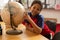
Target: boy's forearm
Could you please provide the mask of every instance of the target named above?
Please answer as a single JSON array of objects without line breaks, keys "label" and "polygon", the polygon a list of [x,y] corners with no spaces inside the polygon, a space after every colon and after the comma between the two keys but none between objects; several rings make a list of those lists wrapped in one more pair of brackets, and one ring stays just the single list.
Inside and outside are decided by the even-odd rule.
[{"label": "boy's forearm", "polygon": [[33,25],[33,30],[37,33],[41,33],[42,32],[42,28],[38,27],[30,17],[28,21],[31,23],[32,27]]},{"label": "boy's forearm", "polygon": [[26,27],[26,29],[33,32],[33,28],[29,27]]}]

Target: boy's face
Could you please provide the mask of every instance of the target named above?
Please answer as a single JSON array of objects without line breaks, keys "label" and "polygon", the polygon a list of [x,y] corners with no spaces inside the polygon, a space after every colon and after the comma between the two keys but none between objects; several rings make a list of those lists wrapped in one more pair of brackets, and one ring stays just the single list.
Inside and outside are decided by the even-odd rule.
[{"label": "boy's face", "polygon": [[39,14],[41,9],[39,8],[42,7],[38,4],[34,4],[34,5],[30,7],[30,11],[32,12],[32,16],[33,15]]}]

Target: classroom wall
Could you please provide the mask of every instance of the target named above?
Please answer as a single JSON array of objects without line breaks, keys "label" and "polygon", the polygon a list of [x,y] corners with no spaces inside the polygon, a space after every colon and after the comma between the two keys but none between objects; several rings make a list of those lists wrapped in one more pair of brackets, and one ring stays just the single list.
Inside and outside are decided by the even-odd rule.
[{"label": "classroom wall", "polygon": [[[60,0],[46,0],[46,4],[51,4],[47,6],[49,7],[47,8],[55,8],[56,3],[57,4],[60,4]],[[43,2],[45,1],[43,0],[39,0]]]},{"label": "classroom wall", "polygon": [[59,11],[55,10],[51,10],[47,9],[46,10],[42,10],[41,13],[45,18],[56,18],[57,19],[57,23],[60,24],[60,9]]},{"label": "classroom wall", "polygon": [[3,9],[4,5],[9,1],[7,0],[0,0],[0,9]]},{"label": "classroom wall", "polygon": [[[48,11],[44,11],[44,13],[41,13],[43,16],[49,18],[47,17],[52,18],[57,18],[57,23],[60,23],[60,12],[55,12],[57,11],[53,12],[49,11],[51,12]],[[0,8],[1,10],[4,6],[9,0],[0,0]],[[59,4],[60,4],[60,0],[56,0],[56,3]],[[30,1],[29,4],[30,2],[29,7],[30,5],[32,1],[33,0],[28,0]],[[42,2],[43,2],[43,1],[42,0]],[[52,1],[51,0],[51,2],[52,2]],[[0,10],[0,12],[1,12],[1,11]]]}]

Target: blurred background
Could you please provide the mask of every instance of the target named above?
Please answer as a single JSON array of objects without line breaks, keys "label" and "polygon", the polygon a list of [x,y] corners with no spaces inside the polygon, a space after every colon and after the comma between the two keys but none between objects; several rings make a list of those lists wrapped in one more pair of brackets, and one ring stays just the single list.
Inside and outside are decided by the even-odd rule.
[{"label": "blurred background", "polygon": [[[43,16],[44,14],[45,19],[46,17],[51,18],[56,18],[57,19],[57,23],[60,23],[60,17],[59,19],[60,15],[60,0],[39,0],[41,1],[43,5],[43,9],[41,13]],[[0,12],[1,14],[1,9],[3,9],[4,5],[7,5],[5,4],[9,2],[7,1],[15,1],[21,3],[23,6],[24,4],[24,6],[27,10],[29,8],[31,4],[34,0],[0,0]],[[44,10],[44,11],[43,12],[43,10]]]},{"label": "blurred background", "polygon": [[[39,0],[42,2],[43,8],[43,9],[40,14],[44,16],[44,18],[55,18],[57,21],[57,28],[60,32],[60,27],[59,29],[60,25],[60,0]],[[20,3],[24,6],[26,10],[28,10],[31,4],[34,0],[0,0],[0,13],[1,15],[1,11],[6,4],[7,3],[11,1],[15,1]],[[1,21],[1,17],[0,19]]]}]

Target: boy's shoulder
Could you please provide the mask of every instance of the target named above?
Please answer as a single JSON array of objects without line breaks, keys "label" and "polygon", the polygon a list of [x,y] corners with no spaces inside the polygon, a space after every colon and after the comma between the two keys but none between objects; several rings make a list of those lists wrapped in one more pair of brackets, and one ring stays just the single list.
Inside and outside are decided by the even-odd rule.
[{"label": "boy's shoulder", "polygon": [[[39,14],[35,16],[39,19],[40,18],[44,18],[44,16],[40,14]],[[32,16],[30,11],[29,13],[28,11],[28,15]]]},{"label": "boy's shoulder", "polygon": [[44,20],[44,16],[39,14],[37,18],[38,20],[42,20],[43,21]]},{"label": "boy's shoulder", "polygon": [[44,18],[44,16],[40,14],[39,13],[38,18]]}]

